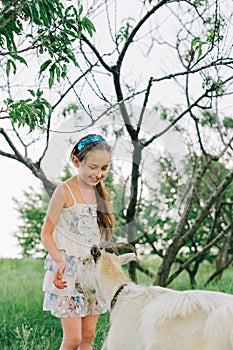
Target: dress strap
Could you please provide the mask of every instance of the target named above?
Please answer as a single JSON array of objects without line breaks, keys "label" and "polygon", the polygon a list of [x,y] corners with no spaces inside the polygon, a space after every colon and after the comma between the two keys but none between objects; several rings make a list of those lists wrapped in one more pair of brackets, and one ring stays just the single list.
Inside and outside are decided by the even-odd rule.
[{"label": "dress strap", "polygon": [[76,204],[76,200],[70,187],[67,183],[68,182],[64,182],[64,183],[68,189],[69,192],[71,196],[74,203],[75,204]]}]

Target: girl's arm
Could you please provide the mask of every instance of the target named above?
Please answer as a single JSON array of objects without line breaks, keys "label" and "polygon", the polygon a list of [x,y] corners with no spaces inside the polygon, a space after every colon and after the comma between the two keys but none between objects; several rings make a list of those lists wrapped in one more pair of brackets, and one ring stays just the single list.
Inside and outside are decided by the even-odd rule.
[{"label": "girl's arm", "polygon": [[55,243],[52,236],[53,232],[66,201],[64,193],[64,185],[60,184],[55,190],[50,202],[49,206],[44,222],[41,233],[41,239],[46,249],[55,261],[57,265],[57,270],[54,277],[54,284],[59,288],[66,288],[66,282],[61,280],[65,269],[65,265],[63,260],[59,253],[59,252]]}]

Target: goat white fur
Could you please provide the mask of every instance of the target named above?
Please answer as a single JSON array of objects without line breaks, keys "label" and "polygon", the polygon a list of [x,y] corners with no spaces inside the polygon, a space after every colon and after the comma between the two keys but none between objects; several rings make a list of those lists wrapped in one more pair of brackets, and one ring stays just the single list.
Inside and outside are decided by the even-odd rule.
[{"label": "goat white fur", "polygon": [[[197,290],[183,291],[177,291],[156,286],[144,286],[133,283],[124,273],[121,265],[130,261],[135,260],[136,256],[132,253],[119,256],[109,253],[94,246],[91,250],[91,254],[84,262],[85,268],[96,288],[103,296],[107,303],[110,311],[112,299],[119,288],[125,285],[115,299],[116,303],[111,311],[109,332],[102,350],[217,350],[233,350],[233,295],[218,292]],[[89,289],[93,291],[93,284]]]}]

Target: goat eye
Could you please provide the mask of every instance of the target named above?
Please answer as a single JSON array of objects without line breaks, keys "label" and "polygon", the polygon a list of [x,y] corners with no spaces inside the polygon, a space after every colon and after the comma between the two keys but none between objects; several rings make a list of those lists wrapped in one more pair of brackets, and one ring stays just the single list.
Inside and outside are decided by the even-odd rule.
[{"label": "goat eye", "polygon": [[83,265],[85,265],[89,263],[91,259],[89,258],[85,258],[83,261]]}]

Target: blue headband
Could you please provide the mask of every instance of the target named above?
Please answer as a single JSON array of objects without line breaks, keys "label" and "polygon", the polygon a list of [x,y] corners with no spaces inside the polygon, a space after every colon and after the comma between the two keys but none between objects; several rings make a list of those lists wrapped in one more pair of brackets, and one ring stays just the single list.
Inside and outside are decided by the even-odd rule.
[{"label": "blue headband", "polygon": [[79,152],[83,150],[87,145],[92,143],[95,142],[106,142],[106,141],[102,136],[98,135],[92,135],[88,136],[80,141],[76,146],[76,148]]}]

